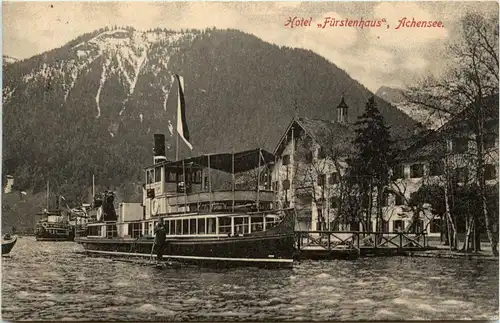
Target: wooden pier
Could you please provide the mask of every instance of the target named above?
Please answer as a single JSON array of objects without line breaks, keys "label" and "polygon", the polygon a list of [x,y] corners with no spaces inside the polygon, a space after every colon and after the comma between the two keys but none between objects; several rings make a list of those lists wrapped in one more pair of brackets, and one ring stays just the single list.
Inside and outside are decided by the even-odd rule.
[{"label": "wooden pier", "polygon": [[381,256],[395,256],[410,255],[416,252],[435,250],[435,247],[430,247],[425,232],[416,233],[394,232],[371,232],[349,231],[295,231],[296,251],[296,259],[312,259],[316,260],[323,259],[355,259],[360,257]]}]

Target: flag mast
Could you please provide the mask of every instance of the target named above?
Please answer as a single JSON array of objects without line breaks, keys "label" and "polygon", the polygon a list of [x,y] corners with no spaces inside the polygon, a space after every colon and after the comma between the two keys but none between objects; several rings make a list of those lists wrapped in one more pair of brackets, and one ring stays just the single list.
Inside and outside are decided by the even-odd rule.
[{"label": "flag mast", "polygon": [[184,80],[182,76],[175,74],[178,81],[178,100],[177,115],[176,148],[176,162],[179,158],[179,137],[181,137],[187,146],[188,146],[192,151],[193,147],[189,141],[190,139],[189,133],[186,120],[185,112],[185,108],[186,104],[185,105],[184,90]]}]

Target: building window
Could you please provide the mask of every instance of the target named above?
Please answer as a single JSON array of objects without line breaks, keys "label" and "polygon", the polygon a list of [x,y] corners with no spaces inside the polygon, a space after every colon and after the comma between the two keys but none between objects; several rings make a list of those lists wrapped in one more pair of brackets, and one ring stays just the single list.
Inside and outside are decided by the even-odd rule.
[{"label": "building window", "polygon": [[467,167],[460,167],[455,170],[456,174],[457,181],[460,183],[465,183],[469,180],[468,179],[469,172]]},{"label": "building window", "polygon": [[462,138],[457,138],[453,139],[452,146],[453,152],[458,153],[465,153],[468,149],[468,138],[464,137],[460,137]]},{"label": "building window", "polygon": [[290,164],[290,155],[284,155],[283,158],[283,165],[285,165],[285,166]]},{"label": "building window", "polygon": [[318,157],[319,159],[323,159],[326,158],[326,152],[324,148],[323,147],[319,147],[318,152]]},{"label": "building window", "polygon": [[283,190],[287,190],[290,189],[290,182],[287,178],[286,180],[283,180],[282,183]]},{"label": "building window", "polygon": [[389,221],[383,220],[382,221],[382,232],[384,233],[388,233],[389,231]]},{"label": "building window", "polygon": [[381,202],[381,206],[384,207],[388,206],[388,202],[389,196],[388,192],[384,191],[382,194],[380,202]]},{"label": "building window", "polygon": [[496,170],[495,165],[490,164],[486,164],[485,166],[485,170],[484,174],[485,180],[491,180],[496,179]]},{"label": "building window", "polygon": [[363,208],[367,208],[371,205],[368,204],[370,204],[370,200],[369,195],[366,194],[362,196],[362,200],[361,203]]},{"label": "building window", "polygon": [[432,176],[439,176],[443,174],[444,172],[444,162],[441,160],[437,161],[434,161],[429,164],[429,175]]},{"label": "building window", "polygon": [[441,219],[439,218],[435,218],[431,220],[430,225],[430,233],[440,233],[441,231]]},{"label": "building window", "polygon": [[410,168],[410,177],[413,178],[419,178],[423,177],[424,170],[423,165],[423,164],[412,164]]},{"label": "building window", "polygon": [[205,176],[204,179],[204,190],[208,190],[209,188],[209,183],[208,176]]},{"label": "building window", "polygon": [[332,209],[338,209],[340,205],[340,201],[338,197],[331,197],[330,200],[330,205]]},{"label": "building window", "polygon": [[326,181],[326,175],[324,174],[319,174],[318,177],[318,186],[324,186]]},{"label": "building window", "polygon": [[329,183],[333,185],[334,184],[336,184],[340,182],[340,174],[337,172],[332,172],[330,176]]},{"label": "building window", "polygon": [[310,151],[309,150],[306,154],[305,158],[307,163],[311,163],[313,160],[313,153]]},{"label": "building window", "polygon": [[397,206],[404,205],[404,196],[402,194],[396,193],[395,194],[395,205]]},{"label": "building window", "polygon": [[404,221],[402,220],[394,220],[393,223],[393,231],[402,231],[404,227]]},{"label": "building window", "polygon": [[393,169],[393,179],[397,179],[404,178],[404,165],[400,164],[401,165],[396,165]]},{"label": "building window", "polygon": [[490,133],[484,135],[483,140],[484,149],[488,149],[495,148],[496,144],[497,135]]},{"label": "building window", "polygon": [[415,224],[415,232],[417,233],[421,233],[424,229],[424,224],[423,220],[417,220]]}]

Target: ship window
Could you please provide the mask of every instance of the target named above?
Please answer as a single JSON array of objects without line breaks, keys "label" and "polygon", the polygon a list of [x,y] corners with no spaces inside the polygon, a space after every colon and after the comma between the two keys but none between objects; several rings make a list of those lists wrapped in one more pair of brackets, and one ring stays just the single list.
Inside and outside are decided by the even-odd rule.
[{"label": "ship window", "polygon": [[266,230],[267,230],[275,226],[277,223],[278,222],[275,217],[271,216],[266,216]]},{"label": "ship window", "polygon": [[222,234],[227,233],[231,233],[231,218],[227,217],[223,217],[219,218],[219,233]]},{"label": "ship window", "polygon": [[182,221],[180,220],[175,220],[176,225],[175,230],[175,234],[178,235],[182,234]]},{"label": "ship window", "polygon": [[90,226],[88,230],[89,230],[88,235],[91,236],[101,236],[101,227],[99,226]]},{"label": "ship window", "polygon": [[164,222],[165,231],[168,236],[170,229],[170,221],[166,220]]},{"label": "ship window", "polygon": [[248,217],[243,217],[245,218],[239,217],[235,217],[234,220],[235,227],[234,232],[236,234],[240,234],[249,233],[249,224]]},{"label": "ship window", "polygon": [[251,222],[251,231],[254,232],[258,232],[263,231],[263,219],[260,215],[259,217],[252,217]]},{"label": "ship window", "polygon": [[161,167],[156,167],[155,170],[155,182],[160,182],[161,180]]},{"label": "ship window", "polygon": [[140,223],[129,223],[128,228],[128,232],[129,236],[133,238],[137,238],[141,236],[141,228]]},{"label": "ship window", "polygon": [[192,182],[196,184],[201,184],[202,173],[201,170],[200,170],[193,172],[193,178]]},{"label": "ship window", "polygon": [[107,225],[106,228],[106,234],[107,238],[112,238],[117,237],[117,229],[116,225]]},{"label": "ship window", "polygon": [[216,218],[207,218],[207,233],[210,234],[216,234]]},{"label": "ship window", "polygon": [[182,234],[188,234],[189,232],[189,221],[188,219],[184,219],[183,221],[182,219]]},{"label": "ship window", "polygon": [[197,220],[198,222],[198,234],[205,234],[205,224],[206,218],[201,218]]},{"label": "ship window", "polygon": [[146,184],[150,184],[153,183],[154,176],[152,168],[151,170],[147,170],[147,180]]},{"label": "ship window", "polygon": [[176,182],[176,173],[172,171],[167,171],[165,167],[165,173],[166,171],[165,175],[167,183],[168,182]]},{"label": "ship window", "polygon": [[190,219],[190,234],[196,234],[197,232],[196,228],[197,220],[195,219]]}]

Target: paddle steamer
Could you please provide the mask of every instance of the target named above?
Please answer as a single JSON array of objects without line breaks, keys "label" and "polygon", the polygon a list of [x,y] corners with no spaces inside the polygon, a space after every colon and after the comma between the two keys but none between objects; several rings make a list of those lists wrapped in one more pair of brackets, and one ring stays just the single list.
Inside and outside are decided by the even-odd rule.
[{"label": "paddle steamer", "polygon": [[[143,186],[143,196],[142,203],[121,203],[117,212],[114,206],[114,195],[108,192],[105,198],[98,201],[99,211],[95,219],[89,219],[87,226],[87,236],[74,238],[88,253],[110,255],[154,257],[154,229],[160,222],[164,224],[166,231],[166,242],[164,246],[164,258],[184,262],[193,262],[204,265],[229,266],[288,267],[293,266],[295,213],[293,209],[277,209],[274,192],[261,185],[263,172],[267,165],[274,162],[274,155],[261,149],[256,149],[237,153],[203,155],[176,161],[166,161],[155,153],[154,164],[145,168],[146,182]],[[235,174],[248,174],[253,171],[257,173],[257,186],[252,189],[236,189]],[[222,178],[221,173],[231,174],[230,189],[213,189],[213,177]],[[155,144],[164,145],[164,135],[156,135]],[[164,151],[163,147],[155,147],[155,151]]]}]

